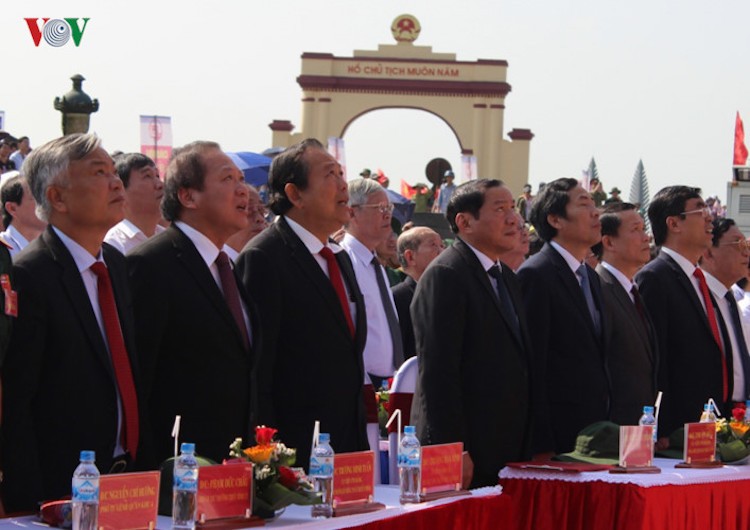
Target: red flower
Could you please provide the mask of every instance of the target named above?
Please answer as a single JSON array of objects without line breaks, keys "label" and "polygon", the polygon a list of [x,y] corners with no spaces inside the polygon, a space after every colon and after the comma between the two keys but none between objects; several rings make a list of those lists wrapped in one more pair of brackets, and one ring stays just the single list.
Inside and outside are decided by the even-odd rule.
[{"label": "red flower", "polygon": [[292,471],[289,467],[283,466],[279,466],[279,483],[283,486],[291,490],[295,490],[298,485],[298,479],[294,471]]},{"label": "red flower", "polygon": [[264,426],[256,426],[255,431],[255,436],[257,444],[263,446],[270,445],[274,436],[278,433],[277,429]]},{"label": "red flower", "polygon": [[394,377],[391,377],[387,379],[388,385],[388,389],[391,389],[393,385]]},{"label": "red flower", "polygon": [[743,421],[745,413],[745,409],[741,407],[734,407],[732,411],[732,415],[735,420],[739,422]]}]

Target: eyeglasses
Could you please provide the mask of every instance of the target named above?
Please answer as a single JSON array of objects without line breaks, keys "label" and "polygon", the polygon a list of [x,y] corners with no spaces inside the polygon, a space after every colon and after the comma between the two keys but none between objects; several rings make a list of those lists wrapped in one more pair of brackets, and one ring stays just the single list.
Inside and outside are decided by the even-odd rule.
[{"label": "eyeglasses", "polygon": [[684,219],[686,216],[694,214],[700,214],[706,217],[712,217],[712,213],[710,207],[705,207],[697,209],[680,213],[681,214],[677,214]]},{"label": "eyeglasses", "polygon": [[354,205],[351,207],[358,208],[376,208],[383,215],[392,213],[394,209],[394,205],[391,203],[380,203],[378,204],[374,204]]},{"label": "eyeglasses", "polygon": [[736,241],[723,243],[718,246],[736,246],[739,252],[745,252],[750,251],[750,241],[745,239],[741,239]]}]

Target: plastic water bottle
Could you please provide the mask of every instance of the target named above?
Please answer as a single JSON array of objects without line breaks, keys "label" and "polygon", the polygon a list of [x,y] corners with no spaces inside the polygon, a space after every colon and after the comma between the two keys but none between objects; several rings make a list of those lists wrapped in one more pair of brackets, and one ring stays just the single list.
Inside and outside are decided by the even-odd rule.
[{"label": "plastic water bottle", "polygon": [[750,423],[750,400],[747,400],[746,403],[746,407],[744,419],[745,422]]},{"label": "plastic water bottle", "polygon": [[421,478],[421,448],[419,440],[415,436],[415,426],[406,426],[404,429],[404,435],[401,439],[398,454],[398,461],[400,488],[400,501],[402,504],[409,503],[416,503],[420,501]]},{"label": "plastic water bottle", "polygon": [[654,407],[650,406],[643,406],[643,413],[639,420],[638,425],[643,426],[649,425],[653,426],[653,442],[656,443],[658,438],[657,435],[657,424],[656,419],[654,415]]},{"label": "plastic water bottle", "polygon": [[173,503],[172,516],[172,528],[180,530],[194,530],[197,512],[198,468],[198,463],[195,457],[195,443],[181,443],[181,455],[175,460],[174,467]]},{"label": "plastic water bottle", "polygon": [[80,454],[80,463],[75,470],[72,479],[72,512],[73,530],[97,530],[98,526],[99,491],[99,482],[100,474],[95,464],[95,451],[83,450]]},{"label": "plastic water bottle", "polygon": [[313,481],[316,493],[321,493],[322,503],[313,505],[311,513],[313,518],[330,518],[333,514],[333,486],[334,464],[334,452],[330,445],[330,437],[328,433],[320,433],[317,447],[313,450],[310,461],[309,474]]},{"label": "plastic water bottle", "polygon": [[711,403],[707,403],[704,405],[704,409],[699,421],[702,423],[707,423],[716,422],[717,420],[713,409],[713,405]]}]

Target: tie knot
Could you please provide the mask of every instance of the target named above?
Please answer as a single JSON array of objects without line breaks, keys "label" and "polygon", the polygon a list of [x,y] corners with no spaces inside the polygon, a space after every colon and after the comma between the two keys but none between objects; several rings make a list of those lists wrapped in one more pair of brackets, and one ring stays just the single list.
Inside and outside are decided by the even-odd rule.
[{"label": "tie knot", "polygon": [[697,267],[694,269],[693,276],[695,277],[701,282],[705,282],[705,277],[701,269]]},{"label": "tie knot", "polygon": [[498,280],[502,278],[502,273],[498,265],[496,264],[488,268],[487,272],[490,276]]},{"label": "tie knot", "polygon": [[381,266],[377,256],[373,256],[371,263],[375,268],[379,268]]},{"label": "tie knot", "polygon": [[215,261],[218,267],[219,266],[220,267],[229,265],[230,260],[228,256],[224,251],[220,251]]},{"label": "tie knot", "polygon": [[332,251],[329,247],[325,246],[320,250],[319,254],[327,261],[329,261],[334,258],[334,255]]},{"label": "tie knot", "polygon": [[98,277],[107,277],[108,273],[106,266],[102,261],[98,261],[91,265],[90,270]]}]

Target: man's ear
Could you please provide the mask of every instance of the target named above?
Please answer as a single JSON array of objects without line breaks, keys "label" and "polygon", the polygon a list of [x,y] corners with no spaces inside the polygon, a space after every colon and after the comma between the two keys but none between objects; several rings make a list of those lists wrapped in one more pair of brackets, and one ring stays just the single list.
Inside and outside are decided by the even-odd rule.
[{"label": "man's ear", "polygon": [[177,195],[179,201],[182,206],[187,209],[197,209],[196,196],[196,191],[191,188],[179,188]]}]

